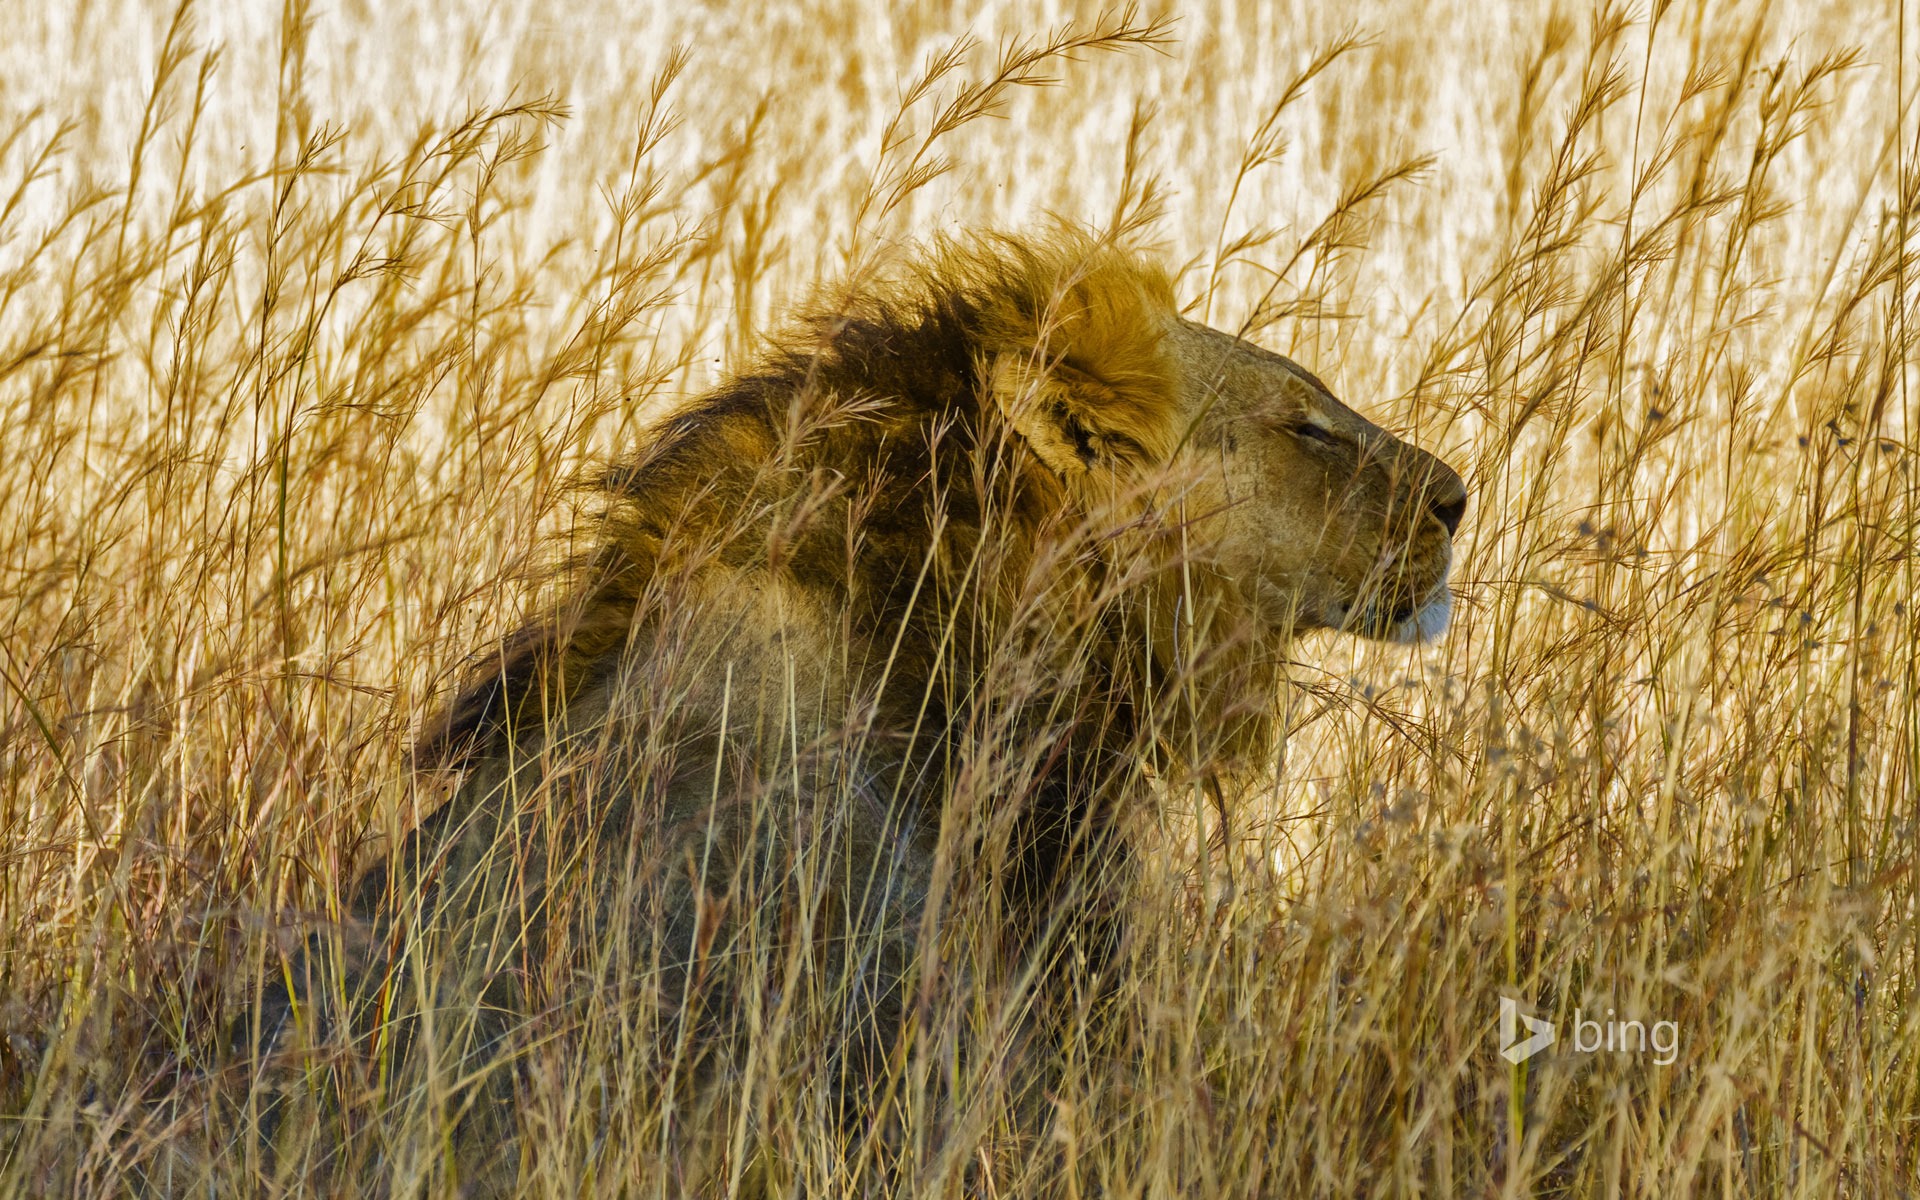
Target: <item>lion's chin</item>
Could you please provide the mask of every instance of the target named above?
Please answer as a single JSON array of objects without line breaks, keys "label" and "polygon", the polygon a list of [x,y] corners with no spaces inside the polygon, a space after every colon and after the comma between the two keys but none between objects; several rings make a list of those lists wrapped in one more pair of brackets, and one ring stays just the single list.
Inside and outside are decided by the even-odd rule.
[{"label": "lion's chin", "polygon": [[1383,640],[1399,643],[1416,644],[1432,642],[1444,632],[1450,621],[1452,606],[1451,591],[1443,584],[1432,593],[1428,601],[1412,614],[1396,622]]},{"label": "lion's chin", "polygon": [[1386,614],[1372,607],[1352,608],[1341,602],[1332,603],[1323,619],[1326,627],[1374,640],[1402,644],[1425,644],[1437,639],[1448,627],[1452,606],[1451,592],[1444,583],[1434,588],[1418,607],[1402,608]]}]

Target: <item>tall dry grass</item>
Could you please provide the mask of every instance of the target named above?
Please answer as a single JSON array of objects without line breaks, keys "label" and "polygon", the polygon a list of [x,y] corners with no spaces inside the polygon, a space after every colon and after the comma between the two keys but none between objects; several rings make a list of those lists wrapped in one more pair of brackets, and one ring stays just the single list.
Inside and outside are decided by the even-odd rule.
[{"label": "tall dry grass", "polygon": [[[1202,798],[1170,794],[1129,983],[1123,1077],[1069,1062],[1045,1146],[910,1177],[923,1191],[1011,1195],[1041,1178],[1065,1195],[1908,1196],[1920,1187],[1920,916],[1917,901],[1913,213],[1919,203],[1911,15],[1873,4],[1564,7],[1526,16],[1472,5],[1217,6],[1162,25],[1142,13],[792,5],[763,11],[534,4],[151,9],[108,1],[10,12],[0,61],[0,929],[0,1193],[113,1195],[143,1181],[228,1196],[300,1191],[314,1182],[262,1153],[225,1036],[295,924],[341,916],[346,878],[445,794],[409,769],[408,740],[464,659],[529,611],[579,473],[716,377],[809,279],[863,269],[902,239],[944,228],[1030,223],[1049,211],[1158,240],[1196,312],[1302,359],[1358,408],[1460,466],[1475,494],[1458,552],[1456,625],[1431,648],[1301,642],[1271,786],[1220,828]],[[572,1127],[557,1083],[526,1185],[540,1194],[672,1192],[644,1144]],[[395,1117],[349,1092],[336,1116],[398,1193],[444,1188],[443,1116]],[[1571,1047],[1572,1020],[1607,1015],[1676,1025],[1674,1061]],[[1497,1053],[1501,995],[1556,1023],[1561,1043],[1519,1066]]]}]

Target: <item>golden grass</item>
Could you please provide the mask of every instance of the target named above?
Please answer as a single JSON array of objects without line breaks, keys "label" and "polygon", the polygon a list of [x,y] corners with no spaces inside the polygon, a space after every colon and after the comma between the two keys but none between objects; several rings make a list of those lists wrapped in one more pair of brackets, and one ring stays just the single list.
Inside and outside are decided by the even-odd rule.
[{"label": "golden grass", "polygon": [[[513,625],[567,515],[567,484],[719,373],[810,279],[861,269],[908,236],[1063,215],[1161,243],[1196,313],[1292,354],[1364,412],[1460,466],[1475,494],[1458,552],[1456,625],[1416,650],[1316,636],[1297,647],[1285,751],[1266,795],[1195,851],[1202,802],[1171,795],[1154,906],[1123,1001],[1131,1015],[1125,1081],[1069,1063],[1048,1144],[965,1173],[931,1153],[902,1193],[1019,1195],[1027,1178],[1070,1196],[1908,1196],[1920,1187],[1920,927],[1915,858],[1920,662],[1916,662],[1913,216],[1920,201],[1910,37],[1893,5],[1574,7],[1540,18],[1464,3],[1310,7],[1228,6],[1164,24],[1130,11],[1023,25],[1012,12],[796,4],[764,11],[535,3],[194,9],[102,2],[8,14],[0,97],[0,1194],[110,1195],[173,1171],[205,1196],[299,1192],[313,1182],[263,1155],[222,1046],[276,952],[275,923],[341,913],[346,875],[445,793],[410,772],[408,740],[466,656]],[[533,1194],[672,1194],[646,1144],[575,1128],[555,1083],[525,1185]],[[393,1117],[348,1094],[342,1120],[405,1195],[447,1187],[432,1117]],[[1569,1047],[1573,1019],[1604,1014],[1678,1026],[1674,1061]],[[1562,1043],[1520,1066],[1501,1058],[1493,1029],[1503,993],[1556,1022]]]}]

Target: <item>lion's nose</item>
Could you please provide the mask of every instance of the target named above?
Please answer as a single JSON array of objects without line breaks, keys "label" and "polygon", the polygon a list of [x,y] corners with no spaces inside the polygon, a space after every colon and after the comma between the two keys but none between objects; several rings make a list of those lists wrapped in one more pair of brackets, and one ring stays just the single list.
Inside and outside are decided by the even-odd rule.
[{"label": "lion's nose", "polygon": [[1432,512],[1446,528],[1450,537],[1456,534],[1467,507],[1468,495],[1463,482],[1458,476],[1449,470],[1444,481],[1436,481],[1430,501]]}]

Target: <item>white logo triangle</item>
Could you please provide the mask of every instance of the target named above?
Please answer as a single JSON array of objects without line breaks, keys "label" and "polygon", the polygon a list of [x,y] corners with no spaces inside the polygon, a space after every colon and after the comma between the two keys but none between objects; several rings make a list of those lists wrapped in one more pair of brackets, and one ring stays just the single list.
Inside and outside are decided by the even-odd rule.
[{"label": "white logo triangle", "polygon": [[[1520,1014],[1518,1002],[1503,995],[1500,1000],[1500,1009],[1498,1025],[1501,1053],[1509,1062],[1519,1064],[1553,1043],[1556,1034],[1549,1021]],[[1522,1041],[1518,1035],[1522,1022],[1529,1035]]]}]

